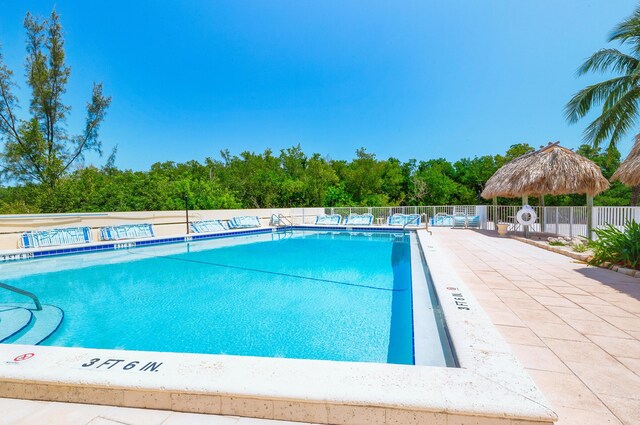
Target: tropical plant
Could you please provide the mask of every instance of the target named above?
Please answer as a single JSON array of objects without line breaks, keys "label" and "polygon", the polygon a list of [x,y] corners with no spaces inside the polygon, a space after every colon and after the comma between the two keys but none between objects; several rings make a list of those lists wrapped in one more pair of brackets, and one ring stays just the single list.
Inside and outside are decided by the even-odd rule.
[{"label": "tropical plant", "polygon": [[595,254],[590,264],[599,265],[605,263],[638,269],[640,266],[640,223],[633,221],[628,221],[623,231],[611,225],[604,228],[594,229],[597,239],[590,244]]},{"label": "tropical plant", "polygon": [[[577,75],[583,75],[590,72],[597,72],[607,74],[616,74],[613,78],[588,86],[574,95],[565,107],[565,116],[570,123],[575,123],[584,117],[596,106],[602,106],[601,114],[597,117],[586,128],[584,132],[584,140],[597,148],[604,142],[608,142],[610,146],[616,146],[621,139],[630,131],[637,131],[636,125],[640,114],[639,106],[640,98],[640,6],[632,15],[616,26],[609,38],[609,42],[617,42],[630,48],[628,54],[616,48],[608,48],[597,51],[578,68]],[[637,205],[640,186],[634,188],[632,204]]]},{"label": "tropical plant", "polygon": [[577,243],[572,244],[571,248],[572,246],[573,251],[580,253],[583,253],[587,251],[588,247],[585,243],[581,242],[577,242]]}]

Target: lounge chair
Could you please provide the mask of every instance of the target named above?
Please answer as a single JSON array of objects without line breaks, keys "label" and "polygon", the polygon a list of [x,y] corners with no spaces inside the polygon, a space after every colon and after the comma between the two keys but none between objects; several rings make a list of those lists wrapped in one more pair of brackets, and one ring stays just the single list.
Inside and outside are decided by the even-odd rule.
[{"label": "lounge chair", "polygon": [[316,219],[315,224],[318,225],[340,225],[340,224],[342,220],[342,216],[338,214],[331,214],[329,215],[320,215],[316,216]]},{"label": "lounge chair", "polygon": [[155,236],[152,224],[146,223],[141,223],[139,224],[126,224],[111,226],[106,226],[99,229],[101,241],[111,241],[127,239],[146,238]]},{"label": "lounge chair", "polygon": [[454,218],[452,215],[444,213],[438,213],[433,217],[431,218],[430,223],[431,226],[453,226]]},{"label": "lounge chair", "polygon": [[262,227],[258,216],[237,216],[232,218],[232,219],[228,221],[228,225],[229,229],[242,228],[251,228]]},{"label": "lounge chair", "polygon": [[208,233],[227,230],[222,220],[203,220],[201,221],[195,221],[190,223],[190,229],[195,233]]},{"label": "lounge chair", "polygon": [[346,217],[344,225],[351,225],[368,226],[372,224],[374,218],[372,214],[361,214],[363,215],[355,214],[351,214]]},{"label": "lounge chair", "polygon": [[421,216],[418,214],[393,214],[392,216],[388,217],[387,224],[391,226],[419,226],[421,223]]},{"label": "lounge chair", "polygon": [[91,231],[89,227],[71,227],[67,228],[59,228],[24,232],[20,237],[18,243],[21,248],[31,248],[46,247],[64,245],[82,244],[92,242],[91,237]]},{"label": "lounge chair", "polygon": [[453,228],[468,228],[473,227],[477,228],[480,227],[480,217],[477,215],[471,216],[461,215],[457,215],[453,217]]}]

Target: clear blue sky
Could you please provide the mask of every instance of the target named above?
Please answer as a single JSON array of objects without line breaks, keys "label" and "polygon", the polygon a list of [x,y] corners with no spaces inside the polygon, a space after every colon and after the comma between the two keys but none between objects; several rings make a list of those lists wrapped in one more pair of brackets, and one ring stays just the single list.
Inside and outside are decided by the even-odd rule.
[{"label": "clear blue sky", "polygon": [[[66,37],[67,60],[73,71],[66,100],[72,105],[71,130],[80,128],[93,81],[102,81],[113,101],[100,134],[106,151],[118,144],[117,166],[143,170],[155,161],[218,158],[220,149],[261,151],[270,146],[274,151],[300,143],[305,153],[317,152],[335,159],[351,159],[361,146],[383,158],[450,159],[503,152],[512,144],[524,141],[536,146],[557,140],[570,147],[578,147],[586,121],[569,127],[561,111],[571,95],[597,77],[575,78],[575,70],[586,57],[606,44],[607,35],[616,23],[631,14],[637,2],[616,0],[505,0],[391,1],[297,0],[103,1],[1,1],[0,38],[6,62],[14,69],[23,88],[24,34],[22,23],[25,13],[47,15],[54,5],[61,15]],[[625,156],[631,145],[631,136],[619,146]],[[21,91],[22,106],[27,109],[28,93]]]}]

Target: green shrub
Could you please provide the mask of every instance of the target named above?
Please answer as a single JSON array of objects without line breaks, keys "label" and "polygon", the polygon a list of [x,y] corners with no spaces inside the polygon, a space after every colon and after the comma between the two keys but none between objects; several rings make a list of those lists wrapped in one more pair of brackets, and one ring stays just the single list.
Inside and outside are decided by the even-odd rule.
[{"label": "green shrub", "polygon": [[558,241],[553,241],[549,242],[549,245],[552,246],[564,246],[566,245],[562,242]]},{"label": "green shrub", "polygon": [[594,256],[590,263],[598,265],[606,262],[636,269],[640,267],[640,224],[634,221],[630,221],[625,225],[624,232],[610,225],[605,228],[593,230],[598,238],[591,244],[594,251]]}]

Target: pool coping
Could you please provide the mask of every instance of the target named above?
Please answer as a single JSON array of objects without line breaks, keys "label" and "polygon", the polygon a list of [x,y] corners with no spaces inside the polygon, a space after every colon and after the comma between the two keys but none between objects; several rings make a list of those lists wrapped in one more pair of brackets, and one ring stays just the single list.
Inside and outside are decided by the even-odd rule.
[{"label": "pool coping", "polygon": [[[460,367],[454,368],[313,360],[75,348],[0,344],[0,397],[6,397],[154,408],[201,413],[223,414],[330,424],[406,424],[432,422],[445,424],[448,417],[459,416],[491,418],[493,423],[515,424],[552,423],[557,417],[470,291],[441,254],[433,239],[423,230],[416,232],[442,309]],[[293,226],[318,230],[332,230],[333,226]],[[353,228],[358,231],[376,231],[371,228]]]}]

